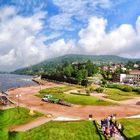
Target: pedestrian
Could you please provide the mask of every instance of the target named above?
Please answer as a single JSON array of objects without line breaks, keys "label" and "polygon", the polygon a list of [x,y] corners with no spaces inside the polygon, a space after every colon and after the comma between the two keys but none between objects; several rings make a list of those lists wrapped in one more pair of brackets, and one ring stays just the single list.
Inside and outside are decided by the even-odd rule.
[{"label": "pedestrian", "polygon": [[110,130],[110,137],[113,137],[113,129],[111,125]]},{"label": "pedestrian", "polygon": [[110,127],[110,121],[111,117],[109,116],[108,115],[107,122],[108,127]]},{"label": "pedestrian", "polygon": [[102,121],[101,119],[101,129],[103,127],[104,123],[103,119]]},{"label": "pedestrian", "polygon": [[117,128],[118,124],[117,119],[115,122],[115,125]]},{"label": "pedestrian", "polygon": [[102,129],[101,129],[105,135],[105,126],[102,126]]},{"label": "pedestrian", "polygon": [[109,128],[107,127],[105,127],[105,134],[108,135],[109,133]]},{"label": "pedestrian", "polygon": [[120,122],[118,125],[118,129],[121,134],[122,127]]},{"label": "pedestrian", "polygon": [[122,123],[121,127],[121,131],[123,134],[124,129],[124,125]]},{"label": "pedestrian", "polygon": [[116,118],[116,114],[114,114],[112,118],[113,120],[114,122]]},{"label": "pedestrian", "polygon": [[114,124],[113,123],[113,117],[111,117],[110,121],[110,125]]}]

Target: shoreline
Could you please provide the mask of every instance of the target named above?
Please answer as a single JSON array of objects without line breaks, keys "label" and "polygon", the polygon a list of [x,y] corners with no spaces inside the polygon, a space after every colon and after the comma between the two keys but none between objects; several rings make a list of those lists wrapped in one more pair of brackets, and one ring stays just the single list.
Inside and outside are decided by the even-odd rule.
[{"label": "shoreline", "polygon": [[32,79],[34,78],[34,77],[30,75],[25,75],[11,74],[7,73],[9,74],[1,74],[0,79],[1,86],[0,87],[0,92],[10,92],[8,91],[13,90],[20,87],[28,87],[36,85],[38,85],[38,83]]}]

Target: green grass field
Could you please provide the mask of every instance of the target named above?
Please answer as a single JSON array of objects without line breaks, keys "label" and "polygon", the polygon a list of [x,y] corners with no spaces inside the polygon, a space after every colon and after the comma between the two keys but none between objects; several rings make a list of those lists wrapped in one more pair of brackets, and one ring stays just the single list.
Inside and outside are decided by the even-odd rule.
[{"label": "green grass field", "polygon": [[55,98],[64,99],[66,101],[73,104],[88,105],[117,105],[111,102],[105,101],[92,96],[75,95],[73,94],[65,94],[64,91],[67,91],[71,89],[71,87],[60,87],[58,88],[49,88],[41,90],[37,96],[41,97],[41,99],[44,95],[49,94],[50,94]]},{"label": "green grass field", "polygon": [[126,100],[131,99],[139,94],[136,92],[126,92],[119,89],[111,88],[106,88],[104,93],[108,94],[107,95],[107,97],[105,98],[107,98],[118,101],[122,100]]},{"label": "green grass field", "polygon": [[140,118],[136,119],[120,119],[119,122],[121,122],[123,124],[125,129],[124,128],[124,133],[128,139],[129,140],[140,140]]},{"label": "green grass field", "polygon": [[0,110],[0,140],[7,140],[8,138],[8,130],[11,126],[23,124],[31,121],[32,120],[33,120],[42,115],[42,114],[35,112],[35,114],[33,115],[29,115],[29,110],[24,108],[20,108],[20,112],[19,114],[17,108],[12,108],[10,109],[4,110]]},{"label": "green grass field", "polygon": [[97,133],[95,126],[94,126],[92,121],[74,121],[70,122],[49,122],[38,127],[37,127],[25,132],[26,133],[11,133],[10,138],[10,140],[100,140],[100,138],[98,134]]}]

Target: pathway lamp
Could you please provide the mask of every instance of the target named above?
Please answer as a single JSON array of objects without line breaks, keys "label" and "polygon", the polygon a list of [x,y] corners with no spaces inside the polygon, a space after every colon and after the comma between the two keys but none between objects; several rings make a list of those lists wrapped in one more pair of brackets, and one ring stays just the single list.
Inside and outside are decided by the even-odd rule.
[{"label": "pathway lamp", "polygon": [[20,100],[19,100],[21,96],[21,94],[16,94],[16,97],[18,101],[17,106],[18,110],[18,114],[19,112]]}]

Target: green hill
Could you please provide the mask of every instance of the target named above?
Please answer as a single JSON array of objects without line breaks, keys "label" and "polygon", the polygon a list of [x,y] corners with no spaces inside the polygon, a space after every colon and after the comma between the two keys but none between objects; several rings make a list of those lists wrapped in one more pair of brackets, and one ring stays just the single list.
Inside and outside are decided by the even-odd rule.
[{"label": "green hill", "polygon": [[106,64],[113,63],[126,63],[130,60],[132,61],[136,61],[136,59],[130,59],[117,56],[109,55],[82,55],[72,54],[70,55],[66,55],[54,58],[49,59],[38,64],[28,67],[16,70],[17,71],[15,71],[11,73],[20,74],[33,74],[47,72],[51,71],[55,71],[56,68],[63,65],[64,64],[69,63],[67,64],[77,63],[86,62],[87,60],[91,60],[92,62],[100,65],[101,64],[108,63]]}]

